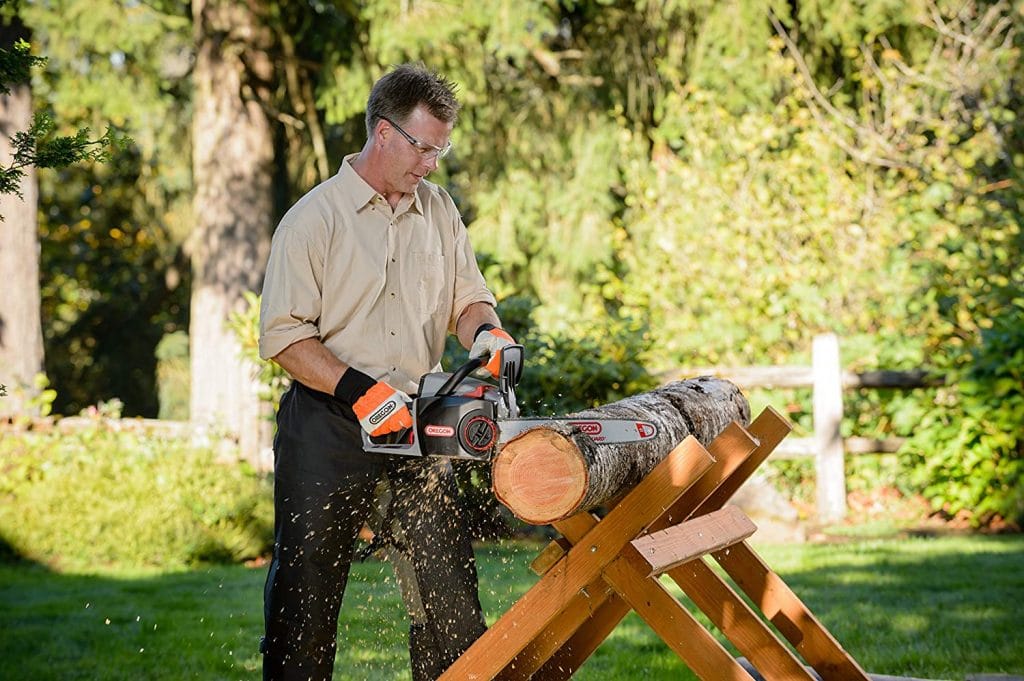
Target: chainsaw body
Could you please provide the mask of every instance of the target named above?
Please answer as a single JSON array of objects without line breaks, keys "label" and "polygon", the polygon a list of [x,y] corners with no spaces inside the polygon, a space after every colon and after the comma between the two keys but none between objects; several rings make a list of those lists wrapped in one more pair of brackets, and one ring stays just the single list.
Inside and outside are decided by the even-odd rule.
[{"label": "chainsaw body", "polygon": [[442,372],[427,374],[421,378],[418,392],[409,407],[414,425],[405,431],[380,438],[372,438],[362,432],[364,451],[409,456],[437,456],[478,461],[489,461],[506,441],[532,428],[557,424],[572,426],[598,444],[619,444],[643,441],[655,437],[658,428],[650,422],[625,419],[541,418],[520,418],[515,396],[515,389],[522,375],[524,348],[520,345],[508,345],[500,351],[501,360],[497,384],[469,377],[471,373],[486,362],[485,358],[472,359],[452,373]]},{"label": "chainsaw body", "polygon": [[511,345],[501,349],[501,363],[497,385],[470,377],[471,373],[486,362],[483,358],[471,360],[452,373],[442,372],[426,374],[421,378],[417,395],[410,406],[413,426],[402,433],[381,438],[371,438],[363,432],[364,451],[411,456],[442,456],[450,458],[489,461],[496,451],[500,435],[499,419],[509,419],[519,416],[514,392],[522,373],[523,349],[522,345]]}]

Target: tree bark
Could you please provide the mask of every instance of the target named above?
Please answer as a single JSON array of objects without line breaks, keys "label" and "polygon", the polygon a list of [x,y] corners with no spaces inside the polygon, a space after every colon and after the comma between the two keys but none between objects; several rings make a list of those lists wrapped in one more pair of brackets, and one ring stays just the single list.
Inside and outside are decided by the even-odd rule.
[{"label": "tree bark", "polygon": [[[39,263],[40,253],[37,226],[38,190],[35,167],[25,167],[20,189],[22,196],[0,194],[0,214],[5,218],[0,224],[0,274],[3,278],[5,294],[0,295],[0,383],[6,386],[8,395],[0,399],[0,417],[28,412],[26,402],[38,392],[33,381],[35,375],[43,371],[43,342],[41,322]],[[32,99],[30,86],[26,84],[9,84],[10,94],[0,96],[0,164],[11,165],[14,149],[9,140],[15,133],[29,129],[32,121]],[[0,25],[0,40],[6,48],[19,38],[29,39],[28,31],[16,16],[9,25]]]},{"label": "tree bark", "polygon": [[495,496],[519,518],[533,524],[547,524],[609,503],[634,487],[689,434],[706,446],[734,420],[746,426],[751,418],[749,404],[737,387],[728,381],[709,377],[702,377],[678,382],[598,408],[573,414],[572,418],[615,419],[635,419],[655,423],[659,433],[652,439],[630,444],[600,445],[572,426],[542,426],[525,432],[505,445],[493,462],[492,477]]},{"label": "tree bark", "polygon": [[196,222],[190,246],[193,268],[190,332],[191,389],[190,413],[193,423],[215,425],[238,438],[245,457],[256,455],[260,407],[254,366],[242,358],[240,342],[226,325],[232,312],[244,309],[243,292],[260,290],[273,228],[273,139],[271,122],[264,106],[274,69],[267,53],[271,40],[259,14],[262,4],[257,0],[192,0],[196,45],[193,151]]}]

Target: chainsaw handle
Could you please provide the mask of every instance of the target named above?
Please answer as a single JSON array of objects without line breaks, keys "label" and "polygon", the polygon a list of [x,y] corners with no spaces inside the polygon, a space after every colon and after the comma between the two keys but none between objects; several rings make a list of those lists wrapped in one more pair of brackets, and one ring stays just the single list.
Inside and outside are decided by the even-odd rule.
[{"label": "chainsaw handle", "polygon": [[434,395],[440,397],[449,396],[459,384],[475,370],[484,365],[486,360],[482,357],[472,358],[458,368],[438,390]]}]

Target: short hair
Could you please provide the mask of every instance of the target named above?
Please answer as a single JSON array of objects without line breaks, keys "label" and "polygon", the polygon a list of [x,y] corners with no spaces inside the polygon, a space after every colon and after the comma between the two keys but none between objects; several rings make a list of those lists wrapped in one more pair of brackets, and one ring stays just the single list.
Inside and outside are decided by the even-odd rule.
[{"label": "short hair", "polygon": [[365,119],[368,138],[372,136],[376,123],[383,118],[388,118],[400,124],[405,122],[419,104],[425,105],[430,114],[441,121],[454,124],[457,120],[460,105],[455,94],[456,87],[453,82],[438,74],[429,70],[421,63],[406,63],[398,66],[383,76],[374,84],[368,100]]}]

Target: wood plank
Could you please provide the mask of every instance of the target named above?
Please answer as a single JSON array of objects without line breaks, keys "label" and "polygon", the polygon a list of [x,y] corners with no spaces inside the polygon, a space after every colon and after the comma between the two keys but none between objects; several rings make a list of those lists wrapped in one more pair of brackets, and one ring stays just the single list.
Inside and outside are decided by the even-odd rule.
[{"label": "wood plank", "polygon": [[[665,512],[649,527],[650,531],[657,531],[676,524],[696,515],[696,509],[708,506],[707,501],[724,482],[731,479],[753,452],[757,451],[760,443],[745,429],[736,422],[729,425],[710,445],[708,450],[715,459],[715,464]],[[720,506],[708,507],[705,512],[717,510]],[[721,501],[723,505],[728,497],[724,497]]]},{"label": "wood plank", "polygon": [[731,547],[712,554],[715,559],[759,608],[768,619],[796,649],[803,658],[824,678],[837,681],[866,681],[870,678],[859,665],[843,648],[780,577],[768,567],[746,542],[741,542]]},{"label": "wood plank", "polygon": [[[701,502],[692,515],[702,515],[721,508],[764,461],[792,430],[791,424],[774,409],[769,406],[759,414],[747,429],[748,434],[758,442],[756,447],[735,469],[729,476],[725,478],[705,500]],[[712,442],[712,454],[719,458],[726,455]]]},{"label": "wood plank", "polygon": [[[906,442],[908,438],[898,437],[874,438],[852,436],[843,439],[843,446],[846,456],[857,455],[897,453]],[[782,442],[772,453],[773,460],[792,459],[811,457],[816,456],[816,447],[814,438],[791,438]]]},{"label": "wood plank", "polygon": [[622,619],[631,611],[631,607],[617,594],[613,591],[604,602],[550,658],[537,672],[533,678],[537,680],[551,681],[567,679],[574,674],[612,632]]},{"label": "wood plank", "polygon": [[571,547],[571,543],[565,539],[560,537],[551,541],[534,559],[530,565],[530,569],[539,576],[545,574]]},{"label": "wood plank", "polygon": [[[628,613],[632,608],[613,590],[606,598],[604,603],[591,616],[580,622],[576,631],[537,673],[536,678],[548,680],[568,678],[579,669]],[[588,533],[600,521],[591,513],[585,512],[554,523],[554,527],[563,535],[563,539],[571,544],[582,542]]]},{"label": "wood plank", "polygon": [[[791,365],[787,366],[713,367],[700,367],[670,371],[659,374],[662,384],[699,376],[712,376],[730,381],[743,388],[804,388],[813,386],[813,368],[808,366]],[[862,372],[842,371],[842,382],[844,389],[868,388],[884,388],[909,389],[940,386],[946,384],[946,378],[922,369],[906,370],[881,370]]]},{"label": "wood plank", "polygon": [[696,605],[754,666],[766,679],[798,679],[809,680],[813,678],[798,658],[780,641],[769,627],[729,584],[709,567],[704,559],[699,558],[673,569],[668,574]]},{"label": "wood plank", "polygon": [[738,507],[729,505],[724,508],[684,522],[666,529],[636,538],[624,547],[622,556],[630,562],[639,574],[646,576],[658,576],[673,568],[693,560],[707,553],[725,548],[749,537],[757,530],[756,526]]},{"label": "wood plank", "polygon": [[599,575],[580,591],[543,631],[530,642],[496,678],[502,681],[515,681],[544,677],[536,674],[558,650],[562,649],[583,623],[588,622],[606,603],[609,597],[622,601]]},{"label": "wood plank", "polygon": [[712,376],[730,381],[743,388],[759,387],[792,388],[811,387],[813,378],[811,366],[785,366],[720,367],[698,367],[666,372],[659,375],[659,379],[664,383],[699,376]]},{"label": "wood plank", "polygon": [[624,545],[648,526],[660,510],[673,504],[714,462],[711,456],[692,435],[686,439],[621,501],[608,515],[559,561],[449,668],[441,678],[448,681],[468,679],[492,679],[513,660],[569,603],[576,593],[592,581],[610,561],[616,557]]},{"label": "wood plank", "polygon": [[618,559],[604,569],[604,577],[615,590],[648,624],[671,649],[683,660],[690,669],[702,679],[718,681],[751,681],[751,677],[732,656],[658,580],[645,577],[636,572],[625,559]]},{"label": "wood plank", "polygon": [[843,404],[838,339],[834,334],[822,334],[814,338],[812,351],[815,380],[813,396],[813,417],[816,458],[815,458],[817,501],[817,511],[820,521],[838,521],[846,515],[845,460],[840,426],[843,414]]}]

